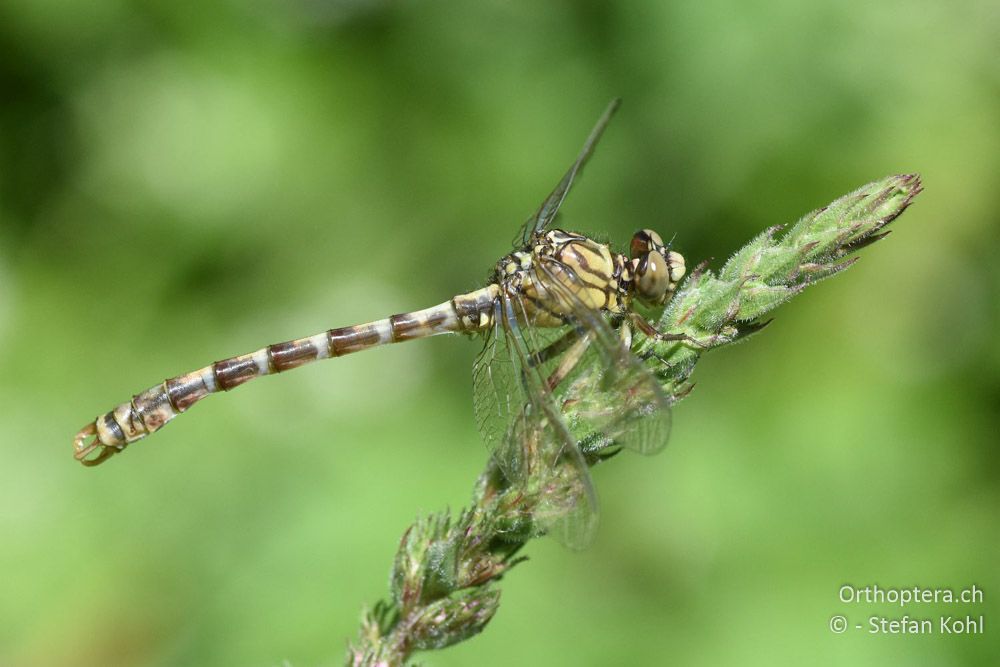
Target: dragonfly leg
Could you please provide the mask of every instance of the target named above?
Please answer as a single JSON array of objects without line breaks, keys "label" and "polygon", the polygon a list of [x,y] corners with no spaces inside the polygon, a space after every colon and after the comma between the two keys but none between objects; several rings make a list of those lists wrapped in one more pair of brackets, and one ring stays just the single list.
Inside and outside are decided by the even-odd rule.
[{"label": "dragonfly leg", "polygon": [[632,342],[632,328],[630,323],[627,319],[620,322],[618,330],[619,336],[624,348],[627,350],[631,350]]},{"label": "dragonfly leg", "polygon": [[590,343],[590,337],[586,335],[579,337],[570,347],[560,360],[558,365],[550,375],[547,380],[548,388],[553,392],[559,385],[572,371],[583,356]]},{"label": "dragonfly leg", "polygon": [[558,355],[569,349],[580,336],[580,332],[576,329],[572,329],[565,334],[548,345],[544,348],[531,354],[528,360],[530,367],[534,368],[541,366]]},{"label": "dragonfly leg", "polygon": [[648,337],[661,342],[678,341],[688,343],[702,349],[706,349],[711,347],[711,343],[707,343],[699,340],[687,334],[662,333],[650,324],[638,313],[632,312],[630,315],[630,320],[642,333]]}]

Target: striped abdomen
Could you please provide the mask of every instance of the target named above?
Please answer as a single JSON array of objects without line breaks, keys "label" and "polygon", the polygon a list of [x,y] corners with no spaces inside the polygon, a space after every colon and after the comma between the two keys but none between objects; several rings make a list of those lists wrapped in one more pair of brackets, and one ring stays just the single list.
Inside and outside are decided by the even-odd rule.
[{"label": "striped abdomen", "polygon": [[205,396],[222,390],[227,391],[255,378],[289,370],[317,360],[344,355],[382,345],[446,333],[469,332],[484,329],[492,323],[492,305],[499,292],[498,286],[492,285],[433,307],[365,324],[331,330],[308,337],[271,345],[252,353],[227,359],[186,374],[169,379],[133,397],[84,427],[74,439],[75,457],[86,465],[95,465],[134,442],[152,433]]}]

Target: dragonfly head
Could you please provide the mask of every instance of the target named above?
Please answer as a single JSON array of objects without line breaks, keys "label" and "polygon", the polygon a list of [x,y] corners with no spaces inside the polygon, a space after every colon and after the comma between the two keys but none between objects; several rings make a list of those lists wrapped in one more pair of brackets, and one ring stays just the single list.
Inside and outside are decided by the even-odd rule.
[{"label": "dragonfly head", "polygon": [[91,422],[80,430],[76,435],[73,442],[74,448],[74,457],[85,466],[96,466],[124,448],[106,444],[102,441],[96,423]]},{"label": "dragonfly head", "polygon": [[679,253],[671,251],[654,230],[644,229],[635,233],[630,243],[630,252],[633,277],[633,287],[635,295],[642,303],[652,306],[665,304],[673,293],[686,271],[684,259]]}]

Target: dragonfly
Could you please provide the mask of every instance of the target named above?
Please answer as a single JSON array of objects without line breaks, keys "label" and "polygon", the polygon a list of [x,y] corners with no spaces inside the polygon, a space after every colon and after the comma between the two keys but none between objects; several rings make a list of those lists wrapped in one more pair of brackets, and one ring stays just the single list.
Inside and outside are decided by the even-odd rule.
[{"label": "dragonfly", "polygon": [[[684,258],[651,229],[640,230],[632,237],[628,257],[583,234],[552,227],[557,213],[620,103],[616,98],[607,106],[569,170],[515,237],[513,251],[499,259],[486,286],[431,307],[270,345],[251,353],[229,358],[169,379],[138,394],[84,426],[73,439],[74,457],[86,466],[96,466],[157,431],[208,395],[233,389],[255,378],[281,373],[318,360],[338,357],[384,345],[444,334],[481,335],[485,341],[473,367],[474,411],[478,428],[501,472],[511,480],[525,479],[538,466],[559,470],[572,492],[538,522],[569,546],[584,546],[592,538],[597,516],[596,498],[590,479],[585,439],[646,454],[657,453],[666,443],[671,429],[670,399],[647,365],[630,351],[635,332],[663,341],[684,341],[688,336],[659,332],[635,308],[636,302],[650,308],[667,305],[686,272]],[[583,377],[591,391],[571,395],[565,389]],[[571,400],[573,418],[566,418]]]}]

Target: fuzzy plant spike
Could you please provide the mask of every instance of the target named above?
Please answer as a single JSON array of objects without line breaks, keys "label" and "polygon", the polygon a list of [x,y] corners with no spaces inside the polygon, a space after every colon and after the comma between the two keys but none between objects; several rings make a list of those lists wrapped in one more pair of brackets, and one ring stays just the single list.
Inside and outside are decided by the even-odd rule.
[{"label": "fuzzy plant spike", "polygon": [[[491,459],[475,484],[471,505],[454,516],[446,511],[418,520],[403,534],[392,571],[390,596],[364,613],[359,634],[347,652],[346,663],[355,667],[404,665],[415,651],[447,647],[481,632],[499,607],[498,580],[523,559],[517,555],[528,541],[543,534],[552,517],[540,518],[540,512],[572,511],[572,503],[579,497],[578,478],[558,465],[529,466],[531,474],[511,483]],[[762,317],[812,284],[843,271],[857,260],[853,253],[887,236],[886,226],[899,216],[921,190],[919,175],[895,175],[873,182],[802,218],[782,234],[780,226],[769,228],[733,255],[717,275],[701,264],[693,271],[658,319],[657,330],[687,335],[688,339],[665,341],[637,336],[630,349],[656,375],[666,394],[676,403],[691,391],[689,379],[702,352],[739,341],[768,324]],[[590,465],[609,459],[621,448],[612,441],[572,431],[580,410],[587,409],[587,398],[601,391],[598,378],[585,373],[573,379],[561,397],[562,415]],[[524,433],[521,445],[529,457],[534,450],[531,433]]]}]

